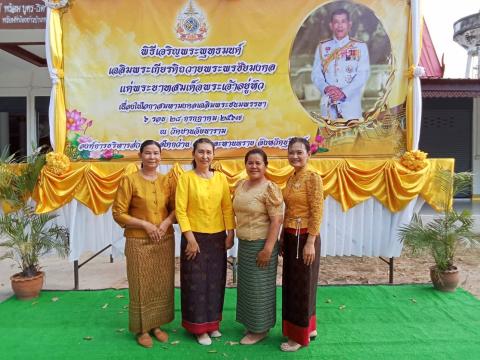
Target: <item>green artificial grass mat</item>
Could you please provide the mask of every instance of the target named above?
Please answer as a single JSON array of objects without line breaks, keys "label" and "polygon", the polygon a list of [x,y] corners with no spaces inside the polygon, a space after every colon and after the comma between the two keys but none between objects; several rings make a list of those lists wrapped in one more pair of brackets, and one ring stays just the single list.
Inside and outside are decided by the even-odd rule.
[{"label": "green artificial grass mat", "polygon": [[280,343],[284,340],[281,334],[281,288],[277,288],[277,324],[265,340],[253,346],[238,345],[238,341],[243,335],[243,326],[235,321],[236,289],[227,289],[221,329],[223,336],[210,346],[202,346],[180,326],[181,318],[179,289],[175,293],[176,312],[174,321],[164,327],[170,335],[169,343],[163,344],[154,340],[154,348],[146,349],[136,344],[134,335],[128,332],[128,290],[72,291],[43,291],[39,298],[27,301],[18,301],[13,297],[0,304],[0,359],[170,359],[304,359],[480,359],[480,300],[460,288],[454,293],[444,293],[436,291],[429,285],[404,285],[399,286],[324,286],[318,288],[317,305],[317,324],[319,336],[308,346],[295,353],[284,353],[279,350]]}]

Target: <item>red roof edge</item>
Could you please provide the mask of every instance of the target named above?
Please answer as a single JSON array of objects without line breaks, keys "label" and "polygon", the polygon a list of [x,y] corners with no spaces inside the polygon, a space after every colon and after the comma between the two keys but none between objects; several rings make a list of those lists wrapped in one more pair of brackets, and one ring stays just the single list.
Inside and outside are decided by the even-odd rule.
[{"label": "red roof edge", "polygon": [[440,62],[437,55],[434,45],[430,36],[428,28],[424,18],[423,20],[422,43],[422,47],[419,65],[425,69],[425,75],[421,78],[442,78],[444,74],[445,67],[442,54],[442,61]]}]

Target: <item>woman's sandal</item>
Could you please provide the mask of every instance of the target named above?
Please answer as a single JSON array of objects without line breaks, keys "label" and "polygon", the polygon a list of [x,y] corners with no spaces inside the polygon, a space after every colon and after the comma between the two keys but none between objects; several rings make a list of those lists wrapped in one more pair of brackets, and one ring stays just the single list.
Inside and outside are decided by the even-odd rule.
[{"label": "woman's sandal", "polygon": [[285,352],[295,352],[301,348],[302,346],[302,345],[292,341],[295,344],[290,344],[290,340],[287,342],[285,342],[281,344],[280,349]]},{"label": "woman's sandal", "polygon": [[150,348],[153,346],[153,342],[149,334],[147,333],[137,334],[137,343],[142,346],[146,348]]},{"label": "woman's sandal", "polygon": [[152,333],[158,341],[164,343],[168,342],[168,339],[169,337],[167,333],[163,331],[159,328],[156,328],[152,330]]},{"label": "woman's sandal", "polygon": [[212,344],[212,341],[208,333],[204,333],[202,334],[196,335],[197,341],[199,344],[203,345],[208,346]]},{"label": "woman's sandal", "polygon": [[211,332],[210,331],[209,336],[212,338],[218,338],[222,336],[221,332],[217,330],[215,330]]},{"label": "woman's sandal", "polygon": [[261,341],[266,338],[267,334],[267,332],[263,333],[253,333],[249,332],[240,340],[240,344],[245,345],[252,345],[257,343]]}]

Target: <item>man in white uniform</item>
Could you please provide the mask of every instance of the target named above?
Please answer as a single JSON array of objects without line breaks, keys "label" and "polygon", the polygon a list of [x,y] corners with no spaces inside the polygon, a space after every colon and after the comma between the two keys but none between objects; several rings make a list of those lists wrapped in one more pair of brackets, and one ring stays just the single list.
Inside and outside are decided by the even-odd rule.
[{"label": "man in white uniform", "polygon": [[349,37],[349,32],[352,26],[349,13],[344,9],[338,9],[332,12],[329,25],[333,35],[332,39],[320,42],[316,50],[312,74],[312,81],[322,94],[320,108],[322,116],[335,121],[343,123],[348,126],[357,123],[362,117],[361,99],[364,87],[369,77],[370,71],[369,55],[366,43]]}]

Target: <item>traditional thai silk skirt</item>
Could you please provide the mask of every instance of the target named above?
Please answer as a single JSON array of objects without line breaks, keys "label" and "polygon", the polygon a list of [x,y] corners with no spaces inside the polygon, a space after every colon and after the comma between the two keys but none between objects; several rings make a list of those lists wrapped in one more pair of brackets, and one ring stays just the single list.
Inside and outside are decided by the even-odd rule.
[{"label": "traditional thai silk skirt", "polygon": [[276,280],[278,257],[278,245],[276,244],[273,250],[269,265],[264,268],[259,268],[256,263],[257,253],[263,249],[266,240],[257,240],[253,241],[239,240],[238,261],[237,307],[236,319],[246,327],[248,331],[255,333],[260,333],[265,332],[274,327],[276,320]]},{"label": "traditional thai silk skirt", "polygon": [[172,234],[166,236],[157,244],[146,238],[127,238],[125,248],[127,268],[127,275],[129,286],[129,330],[135,333],[143,333],[167,323],[171,322],[174,318],[174,238]]},{"label": "traditional thai silk skirt", "polygon": [[182,326],[189,332],[193,334],[201,334],[218,330],[222,317],[226,280],[226,274],[227,262],[225,245],[226,233],[223,231],[218,233],[210,234],[193,232],[195,238],[199,246],[200,251],[193,260],[187,260],[185,254],[185,250],[187,243],[186,239],[182,235],[181,248],[181,264],[180,268],[181,288]]},{"label": "traditional thai silk skirt", "polygon": [[297,245],[297,237],[294,229],[284,229],[284,246],[282,286],[282,320],[283,335],[304,346],[308,345],[310,340],[309,335],[311,331],[316,330],[316,294],[319,270],[320,254],[320,237],[318,236],[315,241],[315,260],[313,264],[309,266],[305,265],[303,259],[302,252],[308,236],[307,229],[300,229],[300,233]]}]

